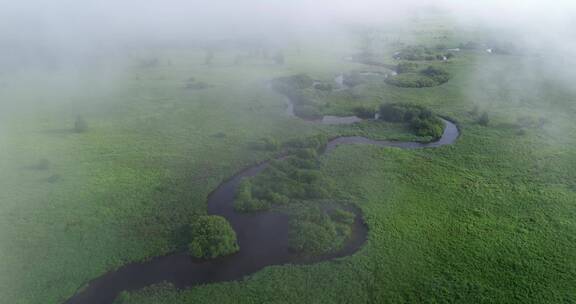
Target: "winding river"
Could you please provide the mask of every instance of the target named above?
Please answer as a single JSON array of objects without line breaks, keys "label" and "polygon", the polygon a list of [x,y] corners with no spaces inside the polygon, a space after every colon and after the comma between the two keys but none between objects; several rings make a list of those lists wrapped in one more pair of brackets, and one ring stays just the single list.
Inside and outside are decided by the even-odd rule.
[{"label": "winding river", "polygon": [[[236,189],[243,178],[255,176],[267,167],[270,161],[266,161],[247,168],[220,184],[208,197],[208,214],[224,216],[236,232],[240,251],[233,255],[212,260],[195,259],[184,253],[176,253],[154,258],[145,262],[131,263],[109,272],[94,280],[67,301],[68,304],[99,304],[112,303],[119,293],[126,290],[131,291],[162,282],[169,282],[178,288],[183,288],[201,284],[238,280],[271,265],[312,263],[350,255],[360,249],[367,237],[367,229],[361,216],[356,217],[351,238],[343,248],[337,252],[312,259],[303,260],[288,250],[288,240],[289,220],[286,214],[274,211],[249,214],[234,212],[233,205]],[[385,141],[378,141],[356,136],[334,138],[328,142],[324,153],[329,153],[339,145],[358,144],[366,144],[407,149],[430,148],[451,144],[458,138],[459,132],[456,126],[448,120],[443,120],[445,127],[444,133],[439,140],[430,143]],[[324,118],[313,123],[348,124],[359,121],[358,117],[333,117]],[[294,117],[293,108],[289,101],[288,106],[288,114]]]}]

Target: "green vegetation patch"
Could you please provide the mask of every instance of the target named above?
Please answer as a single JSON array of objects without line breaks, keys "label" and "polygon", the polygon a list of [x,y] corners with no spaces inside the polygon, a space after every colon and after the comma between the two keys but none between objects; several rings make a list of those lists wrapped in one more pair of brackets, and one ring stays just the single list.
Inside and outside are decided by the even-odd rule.
[{"label": "green vegetation patch", "polygon": [[400,51],[395,54],[394,58],[399,60],[418,61],[423,61],[446,60],[450,59],[455,56],[453,53],[444,51],[443,48],[437,48],[435,49],[420,45],[418,46],[409,46],[404,48]]},{"label": "green vegetation patch", "polygon": [[444,125],[440,118],[431,111],[423,106],[406,103],[389,103],[381,105],[380,110],[380,119],[386,121],[390,122],[407,123],[414,132],[419,136],[428,136],[436,139],[442,136],[444,129]]},{"label": "green vegetation patch", "polygon": [[289,243],[290,249],[305,256],[312,255],[320,255],[336,251],[342,247],[352,234],[352,225],[355,221],[356,215],[339,207],[331,209],[318,206],[307,206],[303,205],[294,211],[290,222]]},{"label": "green vegetation patch", "polygon": [[387,78],[386,83],[399,87],[412,88],[419,88],[439,86],[449,81],[451,77],[447,71],[439,67],[429,66],[425,69],[417,70],[415,65],[403,64],[398,66],[398,74]]},{"label": "green vegetation patch", "polygon": [[267,168],[257,176],[243,181],[239,187],[234,204],[235,210],[243,212],[250,212],[267,210],[273,205],[285,205],[291,202],[310,199],[318,199],[327,197],[327,187],[323,177],[319,170],[318,152],[327,144],[327,138],[323,136],[314,136],[290,141],[284,144],[284,148],[288,151],[288,155],[280,159],[271,161]]},{"label": "green vegetation patch", "polygon": [[231,254],[237,252],[239,249],[236,238],[236,234],[226,219],[220,216],[199,216],[191,225],[191,230],[192,240],[189,244],[188,247],[190,255],[197,258],[214,258]]}]

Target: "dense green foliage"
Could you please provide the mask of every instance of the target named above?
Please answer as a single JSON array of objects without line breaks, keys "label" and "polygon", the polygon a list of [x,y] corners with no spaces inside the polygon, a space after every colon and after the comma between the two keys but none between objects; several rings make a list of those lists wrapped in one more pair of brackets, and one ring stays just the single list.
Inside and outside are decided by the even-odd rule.
[{"label": "dense green foliage", "polygon": [[354,108],[354,113],[357,117],[365,119],[372,119],[374,118],[376,113],[376,109],[374,107],[364,106],[358,106]]},{"label": "dense green foliage", "polygon": [[188,249],[191,256],[198,258],[214,258],[231,254],[237,252],[239,249],[236,239],[236,234],[226,219],[220,216],[201,216],[194,219],[190,226],[191,226],[190,231],[192,239],[188,246]]},{"label": "dense green foliage", "polygon": [[252,193],[252,182],[249,180],[243,180],[239,186],[236,195],[234,203],[234,209],[239,212],[251,212],[264,211],[270,209],[271,205],[270,201],[257,198],[254,197]]},{"label": "dense green foliage", "polygon": [[418,64],[413,62],[402,62],[397,65],[395,71],[399,74],[411,72],[416,72],[418,67]]},{"label": "dense green foliage", "polygon": [[399,60],[420,61],[424,61],[443,60],[451,58],[454,56],[453,53],[445,52],[441,49],[433,49],[422,45],[416,46],[410,46],[406,47],[397,53],[395,54],[394,58]]},{"label": "dense green foliage", "polygon": [[319,170],[318,152],[325,147],[327,139],[321,135],[289,141],[284,145],[289,154],[278,160],[271,161],[268,167],[256,177],[243,181],[237,191],[234,207],[237,211],[248,212],[267,210],[273,205],[285,205],[291,202],[312,199],[318,199],[327,197],[327,186],[322,175]]},{"label": "dense green foliage", "polygon": [[[321,112],[349,116],[356,106],[377,106],[383,100],[400,100],[418,104],[458,120],[462,135],[454,145],[435,149],[406,150],[358,145],[343,146],[313,161],[299,159],[300,164],[317,167],[332,196],[354,202],[362,210],[369,228],[368,241],[357,254],[313,265],[287,265],[268,267],[242,280],[178,289],[166,284],[131,292],[125,301],[132,304],[247,303],[350,303],[431,303],[571,303],[576,301],[576,160],[575,93],[565,79],[572,79],[570,61],[560,75],[549,56],[504,56],[464,50],[444,68],[454,77],[444,85],[420,90],[372,83],[329,94],[321,91]],[[264,86],[271,78],[303,72],[328,82],[339,73],[366,68],[341,59],[355,51],[330,36],[325,51],[306,52],[287,51],[284,66],[244,62],[242,68],[228,65],[236,52],[213,57],[212,68],[204,65],[204,53],[193,49],[157,51],[162,60],[153,67],[130,69],[125,76],[98,77],[98,70],[51,70],[30,76],[2,73],[1,98],[23,106],[1,110],[0,209],[0,293],[6,303],[62,303],[91,280],[126,263],[144,260],[174,251],[176,230],[206,212],[206,196],[221,182],[248,165],[268,159],[278,152],[253,149],[250,144],[268,135],[281,140],[323,133],[329,136],[358,134],[383,139],[415,139],[407,123],[364,122],[350,126],[324,126],[286,117],[284,99]],[[182,86],[191,75],[201,75],[207,83],[217,83],[219,89],[187,90]],[[82,113],[90,124],[90,132],[73,135],[74,113]],[[434,44],[438,42],[427,22],[425,31],[409,36]],[[45,157],[52,164],[45,170],[29,169]],[[482,111],[491,113],[487,127],[477,124]],[[61,90],[72,77],[79,90]],[[454,45],[461,37],[444,39],[447,45]],[[175,64],[170,67],[162,64],[169,57]],[[385,50],[388,60],[395,50]],[[469,112],[476,105],[479,113]]]},{"label": "dense green foliage", "polygon": [[317,206],[300,206],[294,213],[291,218],[289,236],[289,243],[290,249],[301,254],[309,256],[324,254],[339,250],[352,233],[351,226],[354,222],[355,217],[354,213],[337,208],[331,211],[323,209]]},{"label": "dense green foliage", "polygon": [[442,121],[428,109],[422,106],[408,103],[388,103],[380,106],[379,117],[382,120],[392,122],[400,122],[409,124],[409,125],[418,136],[428,136],[435,139],[442,136],[444,129],[444,125]]},{"label": "dense green foliage", "polygon": [[416,71],[414,66],[404,64],[398,67],[399,71],[397,75],[386,78],[386,83],[399,87],[414,88],[421,88],[438,86],[447,82],[450,80],[450,74],[445,70],[438,67],[428,66],[427,68]]},{"label": "dense green foliage", "polygon": [[488,126],[489,124],[489,117],[487,112],[483,112],[478,119],[478,123],[483,126]]}]

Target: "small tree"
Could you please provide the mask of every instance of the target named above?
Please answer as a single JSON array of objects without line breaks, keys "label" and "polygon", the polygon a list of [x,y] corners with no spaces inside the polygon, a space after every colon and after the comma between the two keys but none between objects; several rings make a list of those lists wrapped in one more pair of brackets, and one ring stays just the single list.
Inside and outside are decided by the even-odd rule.
[{"label": "small tree", "polygon": [[88,125],[84,118],[82,116],[78,115],[76,118],[74,125],[74,131],[77,133],[83,133],[87,131],[88,129]]},{"label": "small tree", "polygon": [[191,228],[192,240],[189,244],[189,253],[193,256],[199,258],[215,258],[221,256],[228,255],[238,251],[239,249],[236,238],[236,234],[226,219],[220,216],[200,216],[192,223]]},{"label": "small tree", "polygon": [[488,126],[489,124],[489,117],[487,112],[486,111],[482,113],[482,114],[478,119],[478,123],[483,126]]}]

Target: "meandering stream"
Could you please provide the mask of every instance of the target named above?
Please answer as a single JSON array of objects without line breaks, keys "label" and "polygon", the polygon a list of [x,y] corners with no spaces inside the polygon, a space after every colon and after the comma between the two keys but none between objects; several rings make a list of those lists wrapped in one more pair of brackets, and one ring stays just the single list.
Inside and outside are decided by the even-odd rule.
[{"label": "meandering stream", "polygon": [[[201,260],[192,258],[185,253],[176,253],[154,258],[145,262],[131,263],[109,272],[94,280],[65,303],[100,304],[112,303],[120,292],[135,290],[161,282],[169,282],[179,288],[211,283],[237,280],[254,273],[267,266],[294,263],[312,263],[351,255],[364,245],[367,235],[367,229],[359,212],[353,227],[352,237],[342,249],[334,253],[318,257],[312,260],[302,260],[288,250],[288,236],[289,224],[287,215],[279,212],[273,211],[250,214],[235,212],[233,206],[236,189],[243,178],[255,176],[267,167],[270,161],[266,161],[243,170],[218,186],[208,197],[208,214],[224,216],[236,232],[240,251],[233,255],[212,260]],[[444,133],[438,141],[427,143],[411,142],[379,141],[357,136],[335,138],[329,141],[324,153],[329,153],[339,145],[358,144],[366,144],[407,149],[439,147],[453,143],[459,137],[459,131],[453,123],[444,119],[445,128]],[[315,123],[348,124],[360,121],[357,117],[332,117],[313,122]],[[288,114],[294,117],[293,108],[289,103]]]}]

